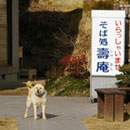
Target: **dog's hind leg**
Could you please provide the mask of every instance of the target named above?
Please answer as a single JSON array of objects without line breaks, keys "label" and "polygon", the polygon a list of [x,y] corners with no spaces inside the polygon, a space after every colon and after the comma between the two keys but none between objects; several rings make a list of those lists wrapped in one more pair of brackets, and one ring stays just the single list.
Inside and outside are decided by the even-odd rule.
[{"label": "dog's hind leg", "polygon": [[26,106],[25,114],[24,117],[27,118],[28,116],[28,110],[31,104],[31,100],[27,99]]},{"label": "dog's hind leg", "polygon": [[47,119],[46,116],[45,105],[42,105],[42,118],[46,120]]}]

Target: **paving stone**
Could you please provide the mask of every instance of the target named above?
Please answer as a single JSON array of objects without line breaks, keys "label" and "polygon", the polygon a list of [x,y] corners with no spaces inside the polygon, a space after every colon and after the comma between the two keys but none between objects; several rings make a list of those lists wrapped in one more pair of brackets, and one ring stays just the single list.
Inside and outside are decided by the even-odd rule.
[{"label": "paving stone", "polygon": [[[18,129],[19,130],[86,130],[86,128],[82,122],[81,123],[81,118],[87,117],[87,116],[91,115],[96,114],[97,104],[95,103],[90,103],[90,99],[89,98],[81,97],[48,97],[47,106],[47,114],[48,120],[42,120],[40,117],[38,120],[34,120],[33,117],[33,107],[31,106],[29,113],[29,118],[26,119],[24,118],[23,117],[25,110],[26,97],[24,96],[0,96],[0,116],[3,117],[15,117],[17,121]],[[40,116],[41,112],[41,109],[39,109],[38,113]]]}]

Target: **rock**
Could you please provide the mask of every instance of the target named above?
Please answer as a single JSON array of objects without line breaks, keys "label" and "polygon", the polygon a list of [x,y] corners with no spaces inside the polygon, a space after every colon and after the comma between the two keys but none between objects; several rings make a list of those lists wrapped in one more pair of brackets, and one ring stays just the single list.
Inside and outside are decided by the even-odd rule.
[{"label": "rock", "polygon": [[38,3],[43,5],[47,4],[45,5],[50,6],[55,10],[62,11],[62,12],[66,12],[74,10],[79,8],[83,8],[83,0],[39,0],[39,2]]},{"label": "rock", "polygon": [[[88,67],[89,69],[90,57],[91,33],[91,9],[96,8],[101,9],[101,6],[97,7],[99,0],[44,0],[31,0],[33,2],[29,6],[28,2],[27,2],[26,7],[23,8],[22,9],[20,5],[20,45],[24,46],[24,66],[30,68],[35,68],[40,72],[44,72],[42,73],[48,72],[48,75],[52,75],[51,71],[49,74],[48,70],[55,72],[53,69],[53,66],[57,65],[59,60],[64,56],[72,53],[76,48],[73,47],[74,43],[76,43],[76,47],[79,49],[84,50],[88,53],[85,54],[87,55]],[[29,0],[23,0],[25,1],[31,1]],[[107,2],[109,1],[107,0],[103,0]],[[110,0],[110,3],[114,1]],[[21,3],[22,5],[26,3],[22,3]],[[37,3],[35,2],[33,1],[37,1]],[[113,2],[118,1],[116,0]]]}]

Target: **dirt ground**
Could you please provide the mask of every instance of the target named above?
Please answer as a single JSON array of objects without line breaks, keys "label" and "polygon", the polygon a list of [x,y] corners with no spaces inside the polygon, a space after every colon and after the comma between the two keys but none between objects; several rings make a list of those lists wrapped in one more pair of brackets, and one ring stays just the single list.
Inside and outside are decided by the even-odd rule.
[{"label": "dirt ground", "polygon": [[13,95],[26,96],[28,92],[28,91],[27,87],[22,87],[24,88],[20,88],[10,89],[4,90],[0,90],[0,95]]},{"label": "dirt ground", "polygon": [[[6,82],[0,83],[0,95],[13,95],[26,96],[28,92],[28,90],[26,86],[26,81],[27,83],[28,79],[21,79],[16,82]],[[39,79],[36,81],[40,82],[43,80]]]},{"label": "dirt ground", "polygon": [[82,119],[83,124],[84,123],[88,130],[130,130],[130,118],[126,120],[123,122],[107,122],[103,120],[105,119],[98,119],[96,115],[95,115],[93,116],[92,116]]},{"label": "dirt ground", "polygon": [[19,80],[16,82],[4,82],[2,83],[1,81],[0,86],[0,95],[22,95],[20,96],[24,95],[22,96],[27,95],[28,90],[26,86],[27,79],[21,79],[23,80]]},{"label": "dirt ground", "polygon": [[0,118],[0,130],[19,130],[17,128],[16,119],[14,118]]}]

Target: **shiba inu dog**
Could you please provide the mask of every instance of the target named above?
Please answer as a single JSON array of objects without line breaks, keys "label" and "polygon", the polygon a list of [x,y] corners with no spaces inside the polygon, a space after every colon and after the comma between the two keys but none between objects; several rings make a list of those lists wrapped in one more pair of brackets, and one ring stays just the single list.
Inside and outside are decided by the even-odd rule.
[{"label": "shiba inu dog", "polygon": [[26,83],[26,87],[27,86],[29,91],[27,96],[26,109],[24,117],[27,118],[28,116],[28,110],[32,102],[34,109],[34,119],[37,119],[37,109],[40,105],[42,108],[42,118],[45,119],[46,119],[46,111],[45,113],[46,106],[47,96],[47,92],[44,87],[45,85],[45,81],[42,81],[42,83],[37,83],[36,80],[33,84],[31,81],[29,81]]}]

